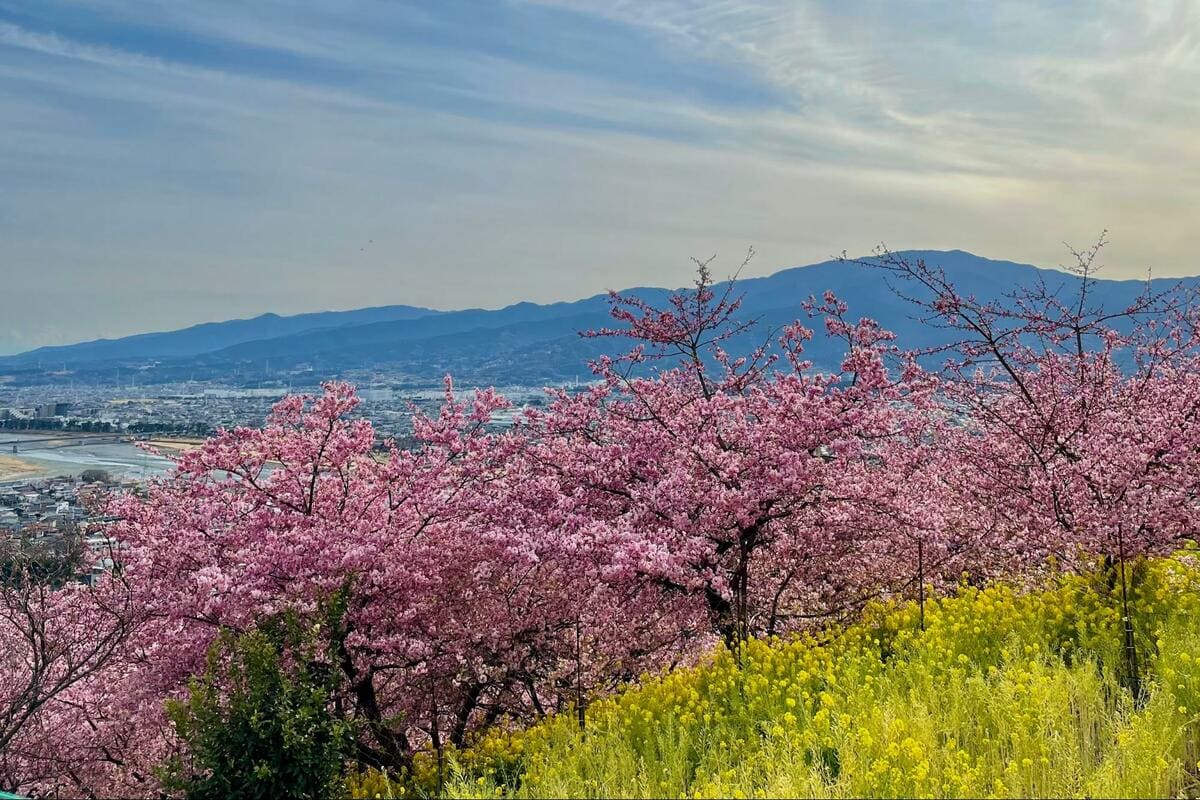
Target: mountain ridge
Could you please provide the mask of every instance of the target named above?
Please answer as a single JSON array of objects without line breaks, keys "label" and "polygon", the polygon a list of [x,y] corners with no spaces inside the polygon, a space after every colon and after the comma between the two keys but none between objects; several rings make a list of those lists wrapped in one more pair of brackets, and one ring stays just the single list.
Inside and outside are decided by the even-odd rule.
[{"label": "mountain ridge", "polygon": [[[586,373],[586,360],[614,349],[612,340],[581,339],[576,332],[608,324],[608,294],[602,293],[575,300],[541,304],[524,301],[498,308],[437,311],[411,306],[390,306],[282,317],[270,313],[246,320],[202,324],[181,330],[47,348],[0,359],[0,374],[20,372],[27,381],[38,378],[30,360],[56,358],[76,378],[99,378],[115,369],[132,367],[143,371],[139,382],[180,380],[184,375],[209,380],[255,381],[291,372],[336,377],[358,371],[390,372],[411,381],[433,381],[448,373],[479,382],[553,382]],[[849,303],[852,316],[871,316],[896,332],[905,346],[922,347],[939,343],[937,330],[914,322],[910,305],[891,290],[887,274],[863,264],[861,260],[838,259],[782,269],[770,275],[737,280],[746,317],[758,318],[769,331],[804,315],[802,304],[809,297],[830,290]],[[1038,280],[1068,286],[1079,279],[1066,271],[978,256],[962,250],[911,250],[900,254],[940,265],[962,290],[985,299],[998,297],[1016,285]],[[1146,281],[1098,279],[1095,295],[1100,304],[1128,303]],[[837,357],[832,345],[816,337],[808,353],[819,365]],[[653,286],[622,290],[659,304],[673,291]],[[765,335],[760,331],[731,343],[732,349],[752,349]],[[1178,282],[1200,286],[1200,278],[1156,279],[1158,286]],[[206,333],[214,333],[206,342],[196,341]]]},{"label": "mountain ridge", "polygon": [[218,331],[261,330],[271,326],[281,335],[363,323],[368,319],[407,319],[444,313],[438,310],[406,305],[387,305],[340,311],[320,311],[289,315],[267,312],[251,317],[200,323],[182,328],[165,331],[153,331],[112,338],[101,338],[65,345],[47,345],[18,353],[0,357],[0,364],[26,363],[33,359],[55,359],[67,355],[68,363],[90,353],[110,351],[124,344],[127,350],[107,356],[120,358],[188,355],[210,351],[211,344],[190,354],[186,345],[164,346],[160,343],[170,340],[174,342],[187,341],[200,334],[215,333],[218,341],[224,338]]}]

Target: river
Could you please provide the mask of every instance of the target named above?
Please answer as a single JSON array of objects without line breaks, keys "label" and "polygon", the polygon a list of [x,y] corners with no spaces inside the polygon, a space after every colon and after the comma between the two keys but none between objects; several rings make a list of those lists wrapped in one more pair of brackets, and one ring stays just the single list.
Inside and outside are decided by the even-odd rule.
[{"label": "river", "polygon": [[[171,468],[172,462],[168,459],[145,452],[131,443],[84,444],[65,447],[39,447],[36,442],[43,437],[8,431],[0,431],[0,441],[25,440],[31,443],[18,445],[18,453],[13,453],[10,446],[4,447],[3,453],[7,459],[19,461],[38,472],[34,474],[23,473],[20,478],[41,478],[54,476],[77,475],[88,469],[102,469],[116,477],[144,479],[162,474]],[[14,478],[0,473],[0,483]]]}]

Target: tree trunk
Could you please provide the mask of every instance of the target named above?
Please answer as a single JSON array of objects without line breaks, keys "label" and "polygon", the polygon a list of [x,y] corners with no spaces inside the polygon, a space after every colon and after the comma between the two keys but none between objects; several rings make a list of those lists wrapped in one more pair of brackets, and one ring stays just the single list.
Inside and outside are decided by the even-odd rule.
[{"label": "tree trunk", "polygon": [[714,617],[714,628],[730,652],[736,655],[738,651],[737,625],[734,610],[734,604],[710,587],[705,587],[705,598],[709,608]]},{"label": "tree trunk", "polygon": [[576,706],[579,730],[584,730],[586,726],[586,715],[582,679],[582,627],[580,618],[577,614],[575,630],[575,658],[576,662],[575,673]]},{"label": "tree trunk", "polygon": [[440,734],[435,683],[431,677],[430,684],[430,739],[436,755],[437,781],[437,788],[436,792],[439,797],[444,794],[444,749]]},{"label": "tree trunk", "polygon": [[924,556],[923,539],[918,539],[918,583],[919,605],[920,629],[923,633],[926,629],[925,616],[925,594],[924,571]]},{"label": "tree trunk", "polygon": [[1118,573],[1122,611],[1123,645],[1125,660],[1127,687],[1133,696],[1136,706],[1141,707],[1145,699],[1140,679],[1133,623],[1130,611],[1123,530],[1119,524],[1117,529],[1118,549]]},{"label": "tree trunk", "polygon": [[395,731],[387,726],[380,708],[373,681],[373,673],[369,670],[360,674],[345,644],[348,627],[335,632],[335,648],[340,661],[339,665],[354,695],[356,708],[366,720],[366,727],[381,747],[382,753],[359,741],[356,746],[358,761],[377,768],[390,768],[411,772],[412,762],[411,747],[403,731]]}]

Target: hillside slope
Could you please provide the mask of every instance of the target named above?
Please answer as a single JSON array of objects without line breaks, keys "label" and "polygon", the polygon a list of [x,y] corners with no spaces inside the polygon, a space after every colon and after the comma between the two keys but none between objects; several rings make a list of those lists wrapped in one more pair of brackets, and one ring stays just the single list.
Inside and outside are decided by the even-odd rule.
[{"label": "hillside slope", "polygon": [[[621,694],[590,705],[586,730],[580,732],[574,712],[553,717],[526,731],[493,736],[457,759],[462,778],[450,788],[452,796],[579,797],[949,797],[1197,796],[1200,742],[1200,601],[1195,591],[1200,570],[1195,554],[1151,563],[1133,601],[1150,695],[1136,707],[1112,665],[1120,663],[1117,600],[1098,577],[1070,577],[1043,591],[1023,594],[1010,587],[970,588],[928,605],[923,632],[913,605],[877,606],[850,628],[786,642],[751,642],[740,669],[725,650],[696,667],[649,679]],[[360,796],[403,796],[376,776],[356,785]]]}]

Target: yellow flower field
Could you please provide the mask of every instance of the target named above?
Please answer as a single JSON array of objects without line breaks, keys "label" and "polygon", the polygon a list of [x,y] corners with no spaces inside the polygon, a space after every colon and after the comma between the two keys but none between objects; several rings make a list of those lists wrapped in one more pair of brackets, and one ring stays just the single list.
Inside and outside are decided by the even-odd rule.
[{"label": "yellow flower field", "polygon": [[[550,718],[527,730],[491,735],[453,760],[447,793],[462,797],[926,797],[1197,796],[1200,782],[1200,564],[1192,554],[1140,565],[1134,603],[1145,693],[1139,704],[1125,686],[1115,595],[1098,576],[1060,578],[1051,588],[1023,593],[1009,586],[962,588],[953,596],[928,602],[924,632],[913,605],[878,604],[850,627],[783,641],[754,641],[742,652],[742,666],[724,649],[693,668],[645,678],[637,686],[589,706],[587,730],[581,732],[573,714]],[[416,780],[401,784],[374,773],[350,781],[351,795],[362,797],[412,796],[430,785],[430,762],[422,760]]]}]

